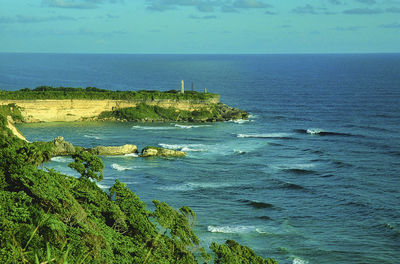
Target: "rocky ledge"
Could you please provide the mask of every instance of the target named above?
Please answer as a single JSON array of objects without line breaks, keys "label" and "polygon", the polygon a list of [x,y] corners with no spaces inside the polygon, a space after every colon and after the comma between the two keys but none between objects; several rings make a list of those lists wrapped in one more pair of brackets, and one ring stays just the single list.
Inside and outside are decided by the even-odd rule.
[{"label": "rocky ledge", "polygon": [[174,150],[163,148],[151,146],[147,146],[149,147],[145,147],[142,151],[140,157],[184,157],[186,156],[186,152],[185,152]]},{"label": "rocky ledge", "polygon": [[[136,145],[128,144],[121,146],[99,146],[92,148],[84,148],[79,146],[75,146],[68,142],[61,136],[55,139],[50,143],[52,148],[52,157],[61,156],[69,156],[75,154],[79,150],[85,150],[95,155],[106,156],[114,156],[130,154],[134,153],[138,153],[138,149]],[[140,157],[182,157],[187,156],[185,152],[163,148],[158,147],[148,146],[143,149],[141,153]]]}]

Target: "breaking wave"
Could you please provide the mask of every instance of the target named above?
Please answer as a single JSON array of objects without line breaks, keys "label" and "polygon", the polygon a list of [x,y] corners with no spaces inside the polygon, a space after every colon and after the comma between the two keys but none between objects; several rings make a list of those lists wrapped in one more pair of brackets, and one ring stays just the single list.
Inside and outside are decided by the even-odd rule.
[{"label": "breaking wave", "polygon": [[139,157],[137,153],[128,153],[130,154],[125,154],[124,157]]},{"label": "breaking wave", "polygon": [[89,138],[95,139],[98,140],[103,139],[101,137],[92,135],[84,135],[84,137]]},{"label": "breaking wave", "polygon": [[236,226],[213,226],[211,225],[207,227],[207,230],[212,233],[216,233],[235,234],[240,234],[254,232],[258,232],[258,233],[262,232],[260,229],[254,226],[244,226],[240,225]]},{"label": "breaking wave", "polygon": [[164,148],[176,150],[187,152],[201,152],[208,151],[205,149],[205,145],[201,144],[170,144],[160,143],[158,145]]},{"label": "breaking wave", "polygon": [[146,130],[168,130],[175,129],[175,127],[161,126],[132,126],[131,129]]},{"label": "breaking wave", "polygon": [[360,136],[347,133],[334,132],[322,130],[323,129],[314,128],[311,128],[307,129],[298,129],[294,131],[301,134],[317,135],[320,136],[342,136],[351,137]]},{"label": "breaking wave", "polygon": [[288,139],[290,138],[292,134],[288,133],[263,133],[261,134],[237,134],[237,137],[240,138],[275,138]]},{"label": "breaking wave", "polygon": [[256,209],[260,209],[271,208],[274,206],[272,204],[264,202],[249,200],[239,200],[239,201],[248,205]]},{"label": "breaking wave", "polygon": [[114,163],[110,166],[115,170],[120,171],[130,170],[134,169],[132,167],[128,167],[122,166],[116,163]]},{"label": "breaking wave", "polygon": [[59,156],[51,158],[51,161],[62,163],[72,162],[73,161],[71,157],[66,157]]},{"label": "breaking wave", "polygon": [[197,128],[204,127],[208,127],[211,125],[185,125],[175,124],[174,126],[179,128],[186,129]]}]

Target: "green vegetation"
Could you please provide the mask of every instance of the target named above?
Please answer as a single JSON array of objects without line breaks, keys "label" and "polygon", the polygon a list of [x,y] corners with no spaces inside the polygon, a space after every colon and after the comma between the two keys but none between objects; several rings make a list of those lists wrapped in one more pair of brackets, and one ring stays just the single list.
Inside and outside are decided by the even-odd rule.
[{"label": "green vegetation", "polygon": [[[12,136],[4,123],[0,123],[0,263],[139,263],[180,263],[184,264],[197,263],[265,263],[272,264],[276,263],[257,256],[248,248],[229,241],[224,245],[212,244],[210,248],[214,253],[208,254],[199,241],[192,229],[196,219],[195,213],[188,207],[182,207],[177,211],[164,202],[154,201],[155,211],[149,211],[137,195],[127,188],[126,184],[117,180],[107,193],[100,189],[93,180],[101,181],[104,166],[100,159],[87,152],[78,151],[73,157],[74,161],[69,166],[75,169],[81,174],[80,179],[64,175],[52,169],[43,168],[43,162],[48,161],[55,144],[43,142],[29,143]],[[14,111],[10,108],[1,108],[0,116],[1,120]]]},{"label": "green vegetation", "polygon": [[166,108],[155,105],[140,104],[135,107],[121,108],[110,111],[102,112],[97,119],[104,120],[113,120],[136,121],[162,121],[197,122],[208,122],[223,121],[235,119],[245,119],[248,117],[248,113],[239,109],[229,107],[221,103],[209,105],[201,109],[192,111],[179,110],[172,107]]},{"label": "green vegetation", "polygon": [[187,91],[183,94],[182,94],[175,90],[165,91],[165,92],[149,90],[133,91],[114,91],[102,89],[94,87],[81,88],[63,87],[40,86],[32,90],[27,88],[16,91],[0,91],[0,99],[7,100],[24,100],[65,99],[76,99],[99,100],[145,100],[143,101],[160,99],[183,100],[187,100],[204,101],[212,99],[218,99],[220,95],[209,93],[204,93],[192,91]]}]

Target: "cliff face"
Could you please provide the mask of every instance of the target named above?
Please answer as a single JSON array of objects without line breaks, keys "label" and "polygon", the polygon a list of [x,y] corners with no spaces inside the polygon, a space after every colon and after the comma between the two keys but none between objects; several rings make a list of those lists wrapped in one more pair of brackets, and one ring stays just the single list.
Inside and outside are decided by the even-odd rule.
[{"label": "cliff face", "polygon": [[219,102],[219,98],[206,101],[173,100],[163,99],[130,101],[118,100],[0,100],[0,105],[7,105],[13,103],[21,108],[21,112],[26,122],[52,122],[63,121],[67,122],[84,120],[99,116],[99,114],[105,111],[110,111],[117,108],[121,108],[134,107],[141,103],[144,103],[150,105],[155,105],[166,108],[171,107],[181,110],[185,110],[192,111],[207,107],[207,105]]}]

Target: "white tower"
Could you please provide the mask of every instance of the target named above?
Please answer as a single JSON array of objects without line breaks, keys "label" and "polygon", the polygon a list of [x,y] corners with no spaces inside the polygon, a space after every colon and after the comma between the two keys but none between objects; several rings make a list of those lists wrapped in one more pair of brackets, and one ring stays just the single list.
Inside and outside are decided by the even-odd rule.
[{"label": "white tower", "polygon": [[184,80],[181,80],[181,93],[184,94]]}]

